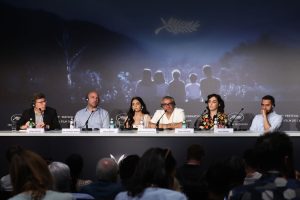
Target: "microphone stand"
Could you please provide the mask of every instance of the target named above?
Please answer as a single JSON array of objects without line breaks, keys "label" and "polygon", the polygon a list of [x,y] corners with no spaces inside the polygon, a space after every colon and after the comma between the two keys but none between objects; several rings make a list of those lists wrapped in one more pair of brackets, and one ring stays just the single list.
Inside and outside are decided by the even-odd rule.
[{"label": "microphone stand", "polygon": [[163,128],[159,128],[159,124],[162,117],[165,115],[166,111],[165,109],[164,112],[156,123],[156,130],[160,131],[164,129]]},{"label": "microphone stand", "polygon": [[198,122],[200,118],[201,118],[204,113],[206,113],[207,110],[205,109],[195,121],[194,124],[194,130],[201,130],[198,125]]},{"label": "microphone stand", "polygon": [[92,111],[85,123],[85,128],[82,128],[82,131],[92,131],[92,128],[88,128],[88,122],[91,116],[94,112],[94,110],[92,110]]}]

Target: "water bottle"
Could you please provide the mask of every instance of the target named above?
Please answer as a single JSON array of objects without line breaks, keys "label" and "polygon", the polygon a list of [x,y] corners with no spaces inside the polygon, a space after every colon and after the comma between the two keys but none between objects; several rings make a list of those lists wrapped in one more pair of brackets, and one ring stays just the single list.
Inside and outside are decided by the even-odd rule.
[{"label": "water bottle", "polygon": [[214,129],[217,129],[218,127],[218,120],[216,116],[214,119]]},{"label": "water bottle", "polygon": [[144,121],[142,120],[140,120],[140,124],[139,128],[144,128]]},{"label": "water bottle", "polygon": [[187,128],[187,125],[185,119],[182,123],[182,128],[185,128],[183,129]]},{"label": "water bottle", "polygon": [[34,128],[35,125],[32,119],[33,118],[30,118],[29,123],[29,128]]},{"label": "water bottle", "polygon": [[112,117],[110,120],[109,128],[110,127],[111,128],[115,128],[114,122]]},{"label": "water bottle", "polygon": [[69,128],[72,129],[74,129],[74,121],[72,117],[70,120],[70,124]]}]

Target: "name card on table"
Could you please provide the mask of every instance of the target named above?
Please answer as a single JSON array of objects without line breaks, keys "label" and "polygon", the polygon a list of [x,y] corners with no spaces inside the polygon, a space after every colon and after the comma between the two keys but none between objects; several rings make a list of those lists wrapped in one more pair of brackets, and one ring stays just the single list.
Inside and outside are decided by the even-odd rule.
[{"label": "name card on table", "polygon": [[157,132],[155,128],[138,128],[137,132],[140,133],[155,133],[156,135]]},{"label": "name card on table", "polygon": [[234,132],[233,128],[215,128],[214,131],[214,133],[233,133]]},{"label": "name card on table", "polygon": [[118,133],[119,131],[119,129],[117,128],[101,128],[100,131],[100,133]]},{"label": "name card on table", "polygon": [[194,129],[192,128],[175,128],[175,133],[194,133]]},{"label": "name card on table", "polygon": [[63,128],[62,131],[62,133],[80,133],[80,129],[78,128],[72,128],[74,129],[68,128]]},{"label": "name card on table", "polygon": [[44,133],[45,132],[44,128],[29,128],[25,131],[28,133]]}]

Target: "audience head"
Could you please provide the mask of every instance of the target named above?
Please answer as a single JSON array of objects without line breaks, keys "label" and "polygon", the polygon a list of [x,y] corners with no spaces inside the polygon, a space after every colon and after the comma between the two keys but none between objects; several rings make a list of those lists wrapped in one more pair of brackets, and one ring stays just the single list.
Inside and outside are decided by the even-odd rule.
[{"label": "audience head", "polygon": [[102,180],[107,181],[116,182],[118,177],[118,166],[116,162],[113,159],[109,158],[103,158],[99,160],[96,167],[96,176],[98,180]]},{"label": "audience head", "polygon": [[42,93],[36,93],[33,95],[32,104],[33,108],[37,110],[40,110],[45,111],[46,109],[46,105],[47,101],[46,100],[46,96]]},{"label": "audience head", "polygon": [[165,82],[165,80],[163,72],[161,70],[157,70],[155,73],[153,78],[155,83],[158,84],[164,84]]},{"label": "audience head", "polygon": [[42,158],[42,157],[35,153],[31,151],[27,150],[21,150],[13,155],[11,159],[10,170],[11,179],[13,187],[13,193],[18,194],[24,192],[31,192],[31,196],[33,200],[38,200],[42,199],[48,189],[52,187],[52,177],[48,169],[46,162]]},{"label": "audience head", "polygon": [[21,146],[17,145],[12,145],[14,146],[11,146],[7,149],[6,154],[6,158],[9,163],[10,163],[13,156],[21,151],[23,151],[23,148]]},{"label": "audience head", "polygon": [[187,158],[188,162],[190,160],[202,161],[202,159],[205,155],[205,152],[202,146],[197,144],[192,144],[194,145],[190,145],[187,150]]},{"label": "audience head", "polygon": [[255,149],[247,149],[243,154],[243,158],[245,163],[245,167],[248,168],[255,170],[257,169],[257,161],[256,156],[254,150]]},{"label": "audience head", "polygon": [[119,171],[120,179],[122,180],[123,184],[127,185],[127,183],[129,180],[133,175],[135,171],[137,165],[140,159],[141,158],[137,155],[129,155],[120,162],[119,167]]},{"label": "audience head", "polygon": [[207,100],[204,102],[207,104],[207,108],[209,112],[214,111],[215,111],[219,112],[224,113],[225,104],[223,100],[220,95],[216,94],[211,94],[207,96]]},{"label": "audience head", "polygon": [[68,166],[69,167],[71,176],[75,176],[77,178],[79,177],[82,171],[83,167],[83,159],[81,155],[77,154],[72,154],[66,158],[65,162]]},{"label": "audience head", "polygon": [[141,158],[137,166],[131,182],[128,187],[128,192],[130,196],[135,196],[143,191],[145,188],[153,186],[163,188],[172,188],[174,183],[174,175],[175,171],[176,163],[171,151],[168,149],[155,148],[151,148],[144,153]]},{"label": "audience head", "polygon": [[262,97],[261,105],[261,109],[263,110],[267,110],[266,111],[267,114],[272,112],[275,106],[275,101],[274,97],[270,95],[265,95],[267,96]]},{"label": "audience head", "polygon": [[293,155],[293,145],[289,137],[283,132],[275,132],[271,134],[266,134],[258,138],[255,147],[255,152],[257,160],[259,170],[263,173],[265,173],[271,170],[279,171],[282,175],[294,178]]},{"label": "audience head", "polygon": [[70,173],[72,181],[71,188],[72,191],[77,191],[76,185],[77,183],[77,181],[82,171],[83,167],[83,159],[81,155],[77,154],[72,154],[66,158],[65,163],[69,166],[70,170]]},{"label": "audience head", "polygon": [[70,192],[71,190],[70,185],[71,187],[71,182],[70,169],[67,165],[61,162],[53,162],[48,165],[48,167],[50,172],[53,178],[54,184],[53,183],[53,188],[55,191],[64,192]]},{"label": "audience head", "polygon": [[233,156],[232,156],[222,161],[219,161],[211,165],[208,169],[206,173],[206,178],[208,186],[209,196],[213,199],[221,199],[223,200],[228,194],[231,189],[237,186],[242,185],[246,174],[245,173],[244,165],[243,160],[237,157]]},{"label": "audience head", "polygon": [[91,91],[89,91],[86,96],[86,99],[88,108],[93,109],[94,109],[98,106],[100,101],[100,97],[97,91],[93,90]]}]

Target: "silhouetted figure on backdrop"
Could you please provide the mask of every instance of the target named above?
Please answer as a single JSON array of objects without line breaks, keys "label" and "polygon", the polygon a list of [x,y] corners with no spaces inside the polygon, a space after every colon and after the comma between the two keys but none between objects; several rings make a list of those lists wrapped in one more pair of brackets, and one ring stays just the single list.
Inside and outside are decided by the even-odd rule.
[{"label": "silhouetted figure on backdrop", "polygon": [[213,93],[218,94],[220,94],[220,90],[221,84],[219,79],[213,76],[212,71],[212,69],[210,65],[204,65],[202,68],[203,73],[205,76],[205,78],[201,79],[200,82],[200,87],[202,99],[204,102],[204,100],[208,95]]},{"label": "silhouetted figure on backdrop", "polygon": [[192,73],[189,75],[190,83],[186,84],[185,88],[186,94],[186,101],[191,103],[196,102],[200,102],[201,97],[200,93],[200,84],[196,82],[198,78],[197,74],[193,73]]},{"label": "silhouetted figure on backdrop", "polygon": [[176,100],[178,104],[183,104],[185,101],[186,96],[185,89],[185,85],[184,81],[180,79],[181,75],[181,72],[177,69],[176,69],[172,71],[172,75],[173,79],[169,84],[168,89],[168,95],[172,96]]},{"label": "silhouetted figure on backdrop", "polygon": [[152,79],[152,73],[151,69],[149,69],[145,68],[143,71],[142,79],[137,82],[135,94],[137,95],[135,96],[139,96],[145,100],[145,102],[151,102],[155,97],[156,91],[156,87]]},{"label": "silhouetted figure on backdrop", "polygon": [[166,96],[168,91],[167,92],[168,88],[168,85],[166,81],[165,80],[163,72],[161,70],[157,70],[154,75],[153,78],[154,82],[156,86],[156,97],[161,98],[164,96]]}]

